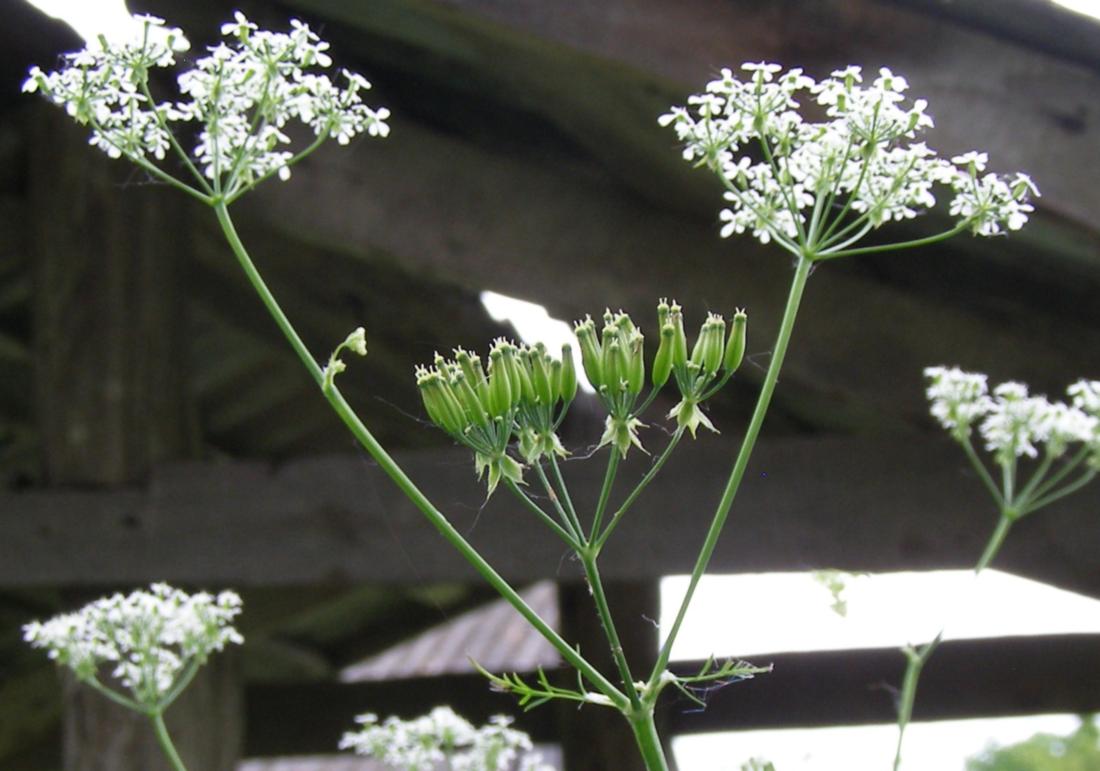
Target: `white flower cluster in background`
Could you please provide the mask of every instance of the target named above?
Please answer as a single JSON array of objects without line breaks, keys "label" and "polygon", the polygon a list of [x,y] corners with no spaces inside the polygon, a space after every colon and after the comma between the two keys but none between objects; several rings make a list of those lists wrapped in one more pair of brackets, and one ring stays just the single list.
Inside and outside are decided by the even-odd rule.
[{"label": "white flower cluster in background", "polygon": [[533,752],[530,738],[524,733],[510,727],[511,719],[504,716],[493,717],[487,725],[477,728],[444,705],[423,716],[407,721],[392,716],[379,723],[377,715],[369,713],[356,718],[361,727],[357,731],[346,733],[340,743],[340,749],[350,749],[360,755],[370,757],[401,771],[436,771],[444,761],[452,771],[552,771],[552,767],[542,762],[541,756]]},{"label": "white flower cluster in background", "polygon": [[[150,88],[150,70],[174,66],[176,52],[189,47],[181,31],[165,28],[163,20],[143,15],[141,39],[122,43],[101,40],[78,53],[66,55],[66,68],[48,74],[35,66],[24,85],[24,92],[41,91],[79,122],[92,126],[91,143],[114,157],[163,160],[184,125],[193,124],[194,143],[180,141],[181,155],[185,154],[218,189],[228,194],[276,173],[285,180],[296,157],[290,150],[291,140],[284,130],[293,119],[307,125],[319,139],[334,138],[342,145],[361,133],[384,138],[388,133],[389,110],[365,106],[360,95],[371,86],[362,76],[343,69],[336,81],[323,71],[331,65],[328,47],[307,25],[294,19],[288,33],[262,31],[238,11],[233,22],[221,26],[226,40],[177,76],[181,100],[156,102]],[[189,154],[181,148],[191,143]]]},{"label": "white flower cluster in background", "polygon": [[1081,443],[1090,449],[1092,464],[1100,464],[1100,381],[1079,380],[1066,390],[1072,402],[1051,402],[1045,396],[1030,396],[1026,384],[1010,381],[996,386],[990,395],[986,375],[965,372],[957,368],[928,367],[923,374],[931,380],[927,392],[932,414],[959,442],[969,438],[973,424],[977,426],[986,446],[1000,465],[1006,465],[1021,457],[1037,458],[1040,445],[1045,445],[1045,453],[1055,458],[1062,456],[1070,444]]},{"label": "white flower cluster in background", "polygon": [[80,681],[97,681],[102,667],[110,667],[109,675],[131,692],[138,703],[151,708],[159,705],[189,665],[203,664],[210,654],[231,643],[240,644],[244,640],[231,624],[241,610],[241,600],[237,594],[227,591],[214,596],[207,593],[188,594],[162,583],[127,595],[117,594],[95,601],[75,612],[57,616],[44,622],[34,622],[23,626],[24,638],[32,647],[45,649],[52,660],[73,670]]},{"label": "white flower cluster in background", "polygon": [[[906,104],[907,81],[884,67],[867,86],[860,67],[850,66],[817,83],[798,69],[787,70],[771,63],[743,64],[744,80],[727,68],[702,93],[689,97],[687,107],[675,107],[658,119],[662,126],[671,125],[684,145],[683,158],[714,169],[726,185],[728,207],[721,212],[722,236],[749,231],[764,244],[774,240],[794,252],[798,244],[812,247],[817,255],[843,250],[886,221],[910,219],[936,204],[935,187],[944,186],[951,191],[950,213],[978,235],[994,235],[1022,227],[1032,209],[1027,197],[1039,193],[1027,175],[1000,176],[985,172],[987,155],[973,152],[946,160],[915,138],[933,123],[922,98]],[[811,121],[799,113],[803,94],[827,120]]]}]

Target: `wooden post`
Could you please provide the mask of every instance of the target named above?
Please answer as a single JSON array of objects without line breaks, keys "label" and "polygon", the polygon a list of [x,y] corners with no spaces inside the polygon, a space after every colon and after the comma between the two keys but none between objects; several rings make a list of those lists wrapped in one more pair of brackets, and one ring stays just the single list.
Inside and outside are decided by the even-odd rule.
[{"label": "wooden post", "polygon": [[[45,475],[52,485],[109,486],[142,481],[156,462],[195,456],[198,443],[194,406],[188,396],[185,261],[189,253],[189,217],[195,210],[178,193],[150,188],[144,175],[87,147],[84,130],[73,127],[53,109],[43,107],[31,134],[30,201],[34,278],[34,344],[37,418],[42,439]],[[99,695],[71,683],[65,687],[64,768],[68,771],[155,771],[166,768],[149,721],[113,705]],[[206,667],[189,690],[167,713],[168,724],[190,769],[231,770],[236,762],[241,742],[241,683],[233,661],[219,657]],[[73,605],[89,600],[89,591],[82,588]]]},{"label": "wooden post", "polygon": [[[627,722],[614,710],[586,705],[580,711],[570,702],[558,707],[564,771],[646,771]],[[657,581],[639,582],[605,581],[605,591],[628,662],[636,679],[646,679],[656,659],[659,637],[656,621],[659,613],[659,585]],[[619,678],[587,585],[563,584],[558,588],[562,631],[566,640],[579,645],[583,655],[617,684]],[[675,770],[668,743],[669,737],[662,727],[662,712],[658,707],[658,727],[665,741],[666,753],[671,769]]]}]

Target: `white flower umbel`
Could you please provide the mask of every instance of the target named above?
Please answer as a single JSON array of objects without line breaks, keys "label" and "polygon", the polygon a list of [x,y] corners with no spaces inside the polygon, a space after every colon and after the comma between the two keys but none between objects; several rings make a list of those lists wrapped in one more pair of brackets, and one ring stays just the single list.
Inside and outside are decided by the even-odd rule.
[{"label": "white flower umbel", "polygon": [[[229,644],[240,644],[244,640],[231,624],[242,608],[239,595],[226,591],[214,596],[206,593],[188,594],[164,584],[153,584],[148,591],[136,591],[128,595],[116,594],[93,602],[78,611],[57,616],[44,622],[34,622],[23,626],[24,638],[32,647],[44,649],[55,662],[71,669],[80,680],[94,686],[114,700],[143,713],[161,713],[183,689],[209,656]],[[112,680],[130,694],[125,696],[110,684]]]},{"label": "white flower umbel", "polygon": [[531,739],[524,733],[510,727],[511,719],[504,716],[494,716],[487,725],[477,728],[445,706],[439,706],[424,716],[407,721],[391,716],[380,724],[377,715],[367,713],[355,719],[361,726],[357,731],[345,733],[338,747],[378,760],[390,767],[404,771],[436,771],[443,762],[453,771],[551,771],[552,767],[542,762],[540,754],[532,752]]},{"label": "white flower umbel", "polygon": [[[721,211],[722,237],[748,231],[763,243],[775,242],[794,253],[820,260],[864,252],[852,247],[868,233],[887,222],[911,219],[936,205],[938,187],[951,194],[949,210],[958,223],[942,237],[968,229],[985,237],[1021,228],[1033,209],[1027,198],[1039,193],[1027,175],[1000,176],[985,172],[986,154],[973,152],[946,160],[917,139],[923,130],[934,125],[925,100],[906,101],[907,80],[885,68],[867,85],[860,67],[850,66],[817,83],[798,69],[784,71],[778,64],[743,64],[743,77],[726,68],[684,107],[675,107],[659,118],[660,125],[671,125],[684,145],[683,158],[711,168],[725,184],[728,207]],[[803,116],[801,100],[815,102],[814,114],[824,113],[824,120],[815,121]],[[905,242],[873,250],[917,244]]]},{"label": "white flower umbel", "polygon": [[[1078,489],[1092,479],[1100,465],[1100,381],[1079,381],[1066,389],[1073,402],[1052,402],[1044,396],[1031,396],[1025,384],[1009,381],[995,387],[991,396],[988,392],[986,374],[964,372],[958,368],[928,367],[924,374],[930,381],[927,390],[932,416],[960,442],[1001,508],[1013,519],[1042,507]],[[971,443],[971,428],[977,425],[986,450],[991,453],[994,465],[1001,470],[1001,485],[996,485]],[[1018,465],[1021,460],[1035,460],[1037,465],[1030,479],[1022,486],[1018,485]],[[1079,476],[1067,482],[1075,471],[1081,471]]]},{"label": "white flower umbel", "polygon": [[[361,94],[371,86],[362,76],[344,69],[335,79],[325,72],[331,65],[328,47],[307,25],[293,19],[289,33],[262,31],[238,11],[233,22],[221,26],[226,39],[178,75],[179,99],[156,100],[151,90],[150,71],[175,66],[175,51],[188,47],[180,30],[165,30],[163,20],[145,16],[140,38],[122,43],[102,39],[80,52],[67,55],[65,68],[48,74],[35,66],[23,87],[26,92],[40,91],[80,123],[92,126],[91,143],[115,158],[126,157],[160,178],[205,201],[231,200],[273,174],[287,180],[292,166],[330,137],[344,145],[361,133],[384,138],[388,133],[389,110],[365,106]],[[311,145],[295,153],[285,129],[294,120],[309,126],[316,138]],[[192,178],[183,182],[161,163],[173,149]]]}]

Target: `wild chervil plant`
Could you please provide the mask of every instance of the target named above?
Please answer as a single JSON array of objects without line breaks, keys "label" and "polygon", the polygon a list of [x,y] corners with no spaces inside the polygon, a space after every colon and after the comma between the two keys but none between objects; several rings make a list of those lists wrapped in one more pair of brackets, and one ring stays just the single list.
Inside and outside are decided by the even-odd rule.
[{"label": "wild chervil plant", "polygon": [[[968,460],[997,505],[999,519],[974,569],[976,576],[991,564],[1016,521],[1075,492],[1091,482],[1100,470],[1100,381],[1079,380],[1066,389],[1071,403],[1049,401],[1045,396],[1031,396],[1026,384],[1009,381],[996,386],[990,396],[986,375],[939,366],[926,368],[924,375],[930,380],[926,393],[931,405],[931,414],[963,448]],[[910,720],[921,671],[942,640],[943,630],[931,642],[904,648],[907,663],[898,706],[898,739],[893,768],[900,769],[905,730]],[[999,485],[971,442],[975,425],[1000,479]],[[1021,473],[1025,461],[1036,461],[1026,481]]]},{"label": "wild chervil plant", "polygon": [[96,601],[75,612],[54,617],[44,623],[34,622],[24,626],[24,638],[32,647],[45,649],[51,659],[73,671],[76,677],[116,703],[150,718],[163,751],[177,769],[184,768],[166,729],[163,714],[188,685],[209,656],[230,644],[241,644],[244,640],[231,624],[241,610],[241,600],[234,592],[224,591],[215,596],[205,593],[189,595],[164,584],[153,584],[148,591],[136,591],[127,596],[117,594]]},{"label": "wild chervil plant", "polygon": [[[68,58],[60,72],[32,71],[24,90],[39,91],[92,131],[91,143],[113,157],[129,159],[154,177],[212,208],[240,266],[311,377],[354,436],[431,523],[578,673],[576,688],[562,687],[540,671],[531,683],[513,674],[484,674],[528,708],[556,699],[616,709],[628,720],[647,768],[668,769],[652,715],[661,692],[670,684],[692,698],[692,685],[744,678],[765,670],[736,661],[710,662],[694,676],[675,675],[668,668],[672,646],[728,516],[773,394],[812,266],[839,258],[921,246],[967,232],[990,237],[1024,225],[1036,187],[1022,174],[1005,177],[985,172],[986,156],[978,152],[943,160],[916,138],[931,124],[924,101],[905,102],[906,81],[885,68],[867,85],[859,68],[848,67],[817,83],[802,72],[765,63],[743,65],[743,75],[725,70],[699,94],[660,118],[682,140],[685,159],[712,171],[726,187],[722,236],[748,231],[763,243],[774,243],[794,256],[795,268],[786,307],[758,399],[694,567],[688,590],[650,673],[630,671],[597,568],[602,548],[686,433],[713,427],[701,406],[734,375],[745,351],[747,316],[739,310],[730,321],[710,314],[689,348],[680,306],[662,300],[657,309],[655,355],[646,357],[644,329],[625,313],[604,313],[602,327],[587,317],[576,328],[583,367],[607,416],[600,446],[608,456],[604,482],[597,501],[574,500],[559,462],[568,452],[555,434],[578,390],[569,349],[556,359],[543,347],[495,341],[484,365],[477,355],[460,349],[417,370],[415,377],[430,419],[473,455],[474,468],[491,494],[502,485],[578,557],[618,671],[603,674],[534,612],[406,475],[361,421],[335,384],[345,353],[367,354],[365,330],[354,330],[321,367],[265,284],[235,229],[228,207],[268,177],[289,178],[292,167],[330,138],[344,144],[362,134],[385,138],[389,111],[362,103],[368,81],[346,70],[333,80],[328,45],[299,21],[286,33],[263,32],[239,13],[221,29],[226,40],[177,76],[179,94],[161,101],[150,89],[151,70],[172,66],[185,37],[146,16],[141,39],[120,45],[103,40]],[[642,447],[643,414],[670,380],[681,398],[667,417],[676,427],[644,476],[626,491],[616,492],[618,463],[633,448]],[[912,219],[931,208],[945,191],[955,225],[941,233],[909,241],[860,246],[862,238],[894,221]],[[368,722],[345,742],[356,749],[395,724]],[[292,121],[307,125],[315,137],[298,150],[286,130]],[[815,123],[802,116],[799,99],[814,101],[827,120]],[[549,512],[523,490],[537,481],[552,505]]]}]

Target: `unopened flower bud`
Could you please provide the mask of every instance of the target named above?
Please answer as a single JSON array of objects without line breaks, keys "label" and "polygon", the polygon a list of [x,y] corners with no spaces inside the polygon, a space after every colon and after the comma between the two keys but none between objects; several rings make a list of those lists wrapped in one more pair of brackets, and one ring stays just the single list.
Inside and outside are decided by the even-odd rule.
[{"label": "unopened flower bud", "polygon": [[661,326],[659,346],[653,364],[651,378],[653,385],[658,388],[662,387],[667,381],[671,371],[675,332],[674,326],[669,322]]},{"label": "unopened flower bud", "polygon": [[674,368],[680,368],[686,366],[688,360],[686,335],[684,331],[682,314],[680,306],[674,302],[670,307],[669,316],[669,320],[674,329],[674,334],[672,352],[672,364]]},{"label": "unopened flower bud", "polygon": [[602,370],[604,378],[604,385],[613,393],[618,393],[621,389],[627,367],[626,357],[617,337],[611,337],[610,341],[603,348]]},{"label": "unopened flower bud", "polygon": [[452,387],[441,375],[436,388],[439,395],[444,421],[444,429],[456,436],[461,436],[469,425],[465,412]]},{"label": "unopened flower bud", "polygon": [[512,394],[510,378],[504,359],[503,352],[499,349],[493,349],[490,354],[489,381],[489,412],[494,417],[503,417],[512,406]]},{"label": "unopened flower bud", "polygon": [[716,314],[710,314],[707,321],[704,325],[703,334],[704,347],[703,352],[703,369],[709,375],[714,375],[721,365],[723,357],[725,338],[726,324],[722,317]]},{"label": "unopened flower bud", "polygon": [[455,361],[463,372],[471,388],[477,391],[486,380],[485,372],[482,367],[480,357],[461,348],[455,349]]},{"label": "unopened flower bud", "polygon": [[631,394],[637,394],[641,392],[645,379],[644,356],[644,337],[639,331],[635,330],[631,338],[626,375],[627,389]]},{"label": "unopened flower bud", "polygon": [[542,406],[551,405],[555,399],[555,394],[548,365],[548,360],[536,350],[530,352],[528,359],[531,375],[531,381],[535,397]]},{"label": "unopened flower bud", "polygon": [[594,325],[590,317],[586,317],[586,321],[577,323],[575,331],[581,351],[582,365],[589,381],[597,391],[604,383],[602,368],[602,352],[601,347],[596,337]]},{"label": "unopened flower bud", "polygon": [[746,349],[747,323],[747,316],[744,310],[738,309],[733,318],[730,334],[723,357],[723,369],[731,373],[736,371],[741,363]]},{"label": "unopened flower bud", "polygon": [[570,403],[575,397],[578,386],[578,380],[571,347],[567,342],[562,348],[562,357],[560,362],[552,362],[552,372],[560,371],[560,376],[556,374],[554,381],[558,384],[555,390],[566,404]]},{"label": "unopened flower bud", "polygon": [[666,299],[662,298],[659,302],[657,308],[657,327],[659,330],[663,329],[668,319],[670,309]]},{"label": "unopened flower bud", "polygon": [[459,370],[455,374],[452,386],[454,392],[465,413],[471,422],[481,426],[486,426],[489,421],[488,415],[482,403],[468,381],[463,371]]}]

